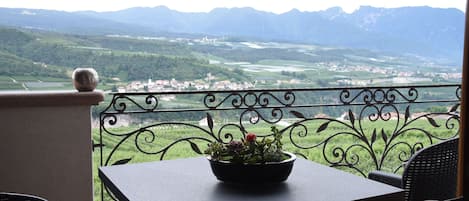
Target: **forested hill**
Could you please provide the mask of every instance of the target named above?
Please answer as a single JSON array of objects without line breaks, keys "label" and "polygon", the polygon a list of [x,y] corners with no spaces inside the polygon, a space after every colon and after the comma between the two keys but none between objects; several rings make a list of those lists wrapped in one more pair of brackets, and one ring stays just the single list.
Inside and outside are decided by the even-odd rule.
[{"label": "forested hill", "polygon": [[38,62],[34,62],[30,59],[22,56],[29,51],[32,51],[33,49],[32,45],[38,43],[33,35],[29,34],[13,29],[0,28],[0,75],[12,76],[13,75],[36,76],[45,76],[63,78],[67,76],[67,72],[65,68],[60,68],[44,65]]},{"label": "forested hill", "polygon": [[223,36],[230,36],[247,37],[269,41],[275,40],[288,41],[293,41],[305,44],[316,44],[396,52],[397,53],[408,53],[435,58],[445,58],[451,60],[457,60],[461,57],[464,28],[464,14],[461,10],[424,7],[379,8],[364,6],[352,13],[346,13],[339,7],[331,8],[325,11],[309,12],[302,12],[296,9],[280,14],[259,11],[251,8],[217,8],[208,13],[187,13],[175,11],[163,6],[151,8],[132,8],[120,11],[99,13],[85,12],[80,14],[118,22],[152,28],[157,31],[192,33],[200,33]]},{"label": "forested hill", "polygon": [[89,36],[65,35],[56,33],[32,31],[7,28],[0,28],[0,75],[39,75],[55,77],[67,77],[74,68],[85,66],[95,68],[104,79],[117,78],[123,81],[152,79],[164,79],[191,80],[204,78],[209,72],[215,76],[234,79],[243,79],[242,73],[228,70],[218,66],[210,65],[207,60],[202,60],[191,56],[191,51],[177,43],[173,43],[166,41],[142,41],[123,38],[116,38],[101,36]]},{"label": "forested hill", "polygon": [[311,45],[329,46],[351,48],[356,48],[422,56],[436,60],[452,61],[460,66],[463,43],[464,25],[464,14],[461,10],[424,7],[378,8],[363,6],[352,13],[346,13],[338,7],[322,11],[310,12],[303,12],[295,9],[285,13],[277,14],[261,11],[250,8],[218,8],[206,13],[189,13],[176,11],[162,6],[153,8],[142,7],[110,12],[71,12],[16,8],[0,8],[0,25],[35,29],[74,34],[102,35],[113,34],[140,36],[163,36],[178,37],[184,34],[202,36],[231,37],[242,38],[243,40],[260,41],[292,42]]}]

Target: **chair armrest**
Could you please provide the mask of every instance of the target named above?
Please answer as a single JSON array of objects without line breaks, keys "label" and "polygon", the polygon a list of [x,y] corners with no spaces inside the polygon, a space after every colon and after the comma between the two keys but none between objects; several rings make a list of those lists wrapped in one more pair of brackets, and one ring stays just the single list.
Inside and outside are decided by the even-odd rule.
[{"label": "chair armrest", "polygon": [[457,197],[459,198],[454,198],[446,200],[444,201],[462,201],[465,199],[462,197]]},{"label": "chair armrest", "polygon": [[384,183],[390,185],[400,188],[402,188],[402,176],[396,174],[388,173],[380,171],[373,171],[369,173],[368,178],[376,181]]}]

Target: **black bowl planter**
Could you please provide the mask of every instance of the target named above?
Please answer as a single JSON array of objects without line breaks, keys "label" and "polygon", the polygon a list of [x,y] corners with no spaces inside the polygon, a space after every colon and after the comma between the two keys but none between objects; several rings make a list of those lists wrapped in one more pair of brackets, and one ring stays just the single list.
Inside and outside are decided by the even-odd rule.
[{"label": "black bowl planter", "polygon": [[250,164],[232,163],[228,161],[222,161],[212,160],[210,156],[207,157],[210,162],[213,174],[217,177],[218,180],[231,183],[274,183],[281,182],[286,180],[290,174],[296,157],[293,153],[285,152],[283,153],[290,158],[279,162],[268,162],[264,164]]}]

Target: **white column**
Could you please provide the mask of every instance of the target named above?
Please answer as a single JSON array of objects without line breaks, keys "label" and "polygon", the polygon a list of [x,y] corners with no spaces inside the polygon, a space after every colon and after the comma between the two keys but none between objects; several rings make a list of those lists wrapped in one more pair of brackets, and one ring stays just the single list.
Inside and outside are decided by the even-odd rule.
[{"label": "white column", "polygon": [[31,194],[43,197],[51,201],[93,201],[93,196],[91,122],[90,107],[97,104],[103,100],[103,93],[99,91],[95,92],[71,92],[18,92],[0,93],[0,191]]}]

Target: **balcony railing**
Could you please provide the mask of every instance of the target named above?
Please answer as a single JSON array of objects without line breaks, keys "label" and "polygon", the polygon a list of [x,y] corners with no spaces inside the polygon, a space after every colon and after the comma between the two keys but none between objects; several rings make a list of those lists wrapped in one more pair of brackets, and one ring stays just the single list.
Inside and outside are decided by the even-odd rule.
[{"label": "balcony railing", "polygon": [[100,149],[100,166],[200,155],[209,142],[218,141],[226,143],[234,139],[240,139],[251,131],[261,137],[270,136],[270,126],[276,125],[284,135],[284,148],[302,157],[364,176],[371,170],[379,170],[398,172],[402,170],[402,166],[417,150],[441,140],[457,136],[459,131],[459,106],[461,89],[460,85],[428,85],[424,86],[402,86],[342,88],[263,89],[228,91],[201,91],[134,93],[116,93],[105,110],[100,113],[100,136],[94,145]]}]

